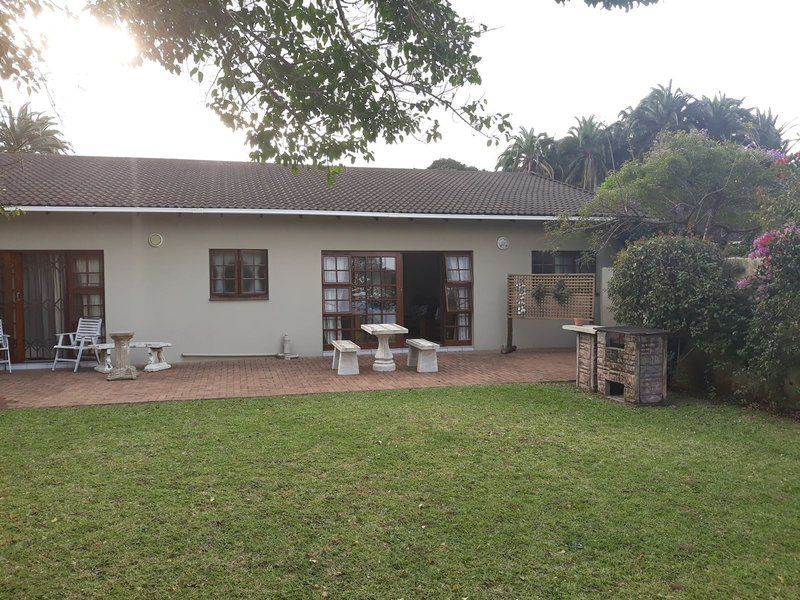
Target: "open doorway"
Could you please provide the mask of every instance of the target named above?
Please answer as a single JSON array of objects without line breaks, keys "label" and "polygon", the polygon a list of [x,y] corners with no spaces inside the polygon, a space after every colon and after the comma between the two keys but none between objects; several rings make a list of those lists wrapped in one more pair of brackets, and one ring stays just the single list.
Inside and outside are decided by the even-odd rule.
[{"label": "open doorway", "polygon": [[443,274],[442,253],[436,252],[411,252],[403,254],[404,271],[403,276],[405,325],[409,330],[408,338],[422,338],[439,343],[442,341],[442,304]]}]

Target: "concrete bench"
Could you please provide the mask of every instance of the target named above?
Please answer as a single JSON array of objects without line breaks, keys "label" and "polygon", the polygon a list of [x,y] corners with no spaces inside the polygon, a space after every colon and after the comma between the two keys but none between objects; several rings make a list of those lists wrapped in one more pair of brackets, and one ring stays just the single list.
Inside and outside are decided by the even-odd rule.
[{"label": "concrete bench", "polygon": [[406,344],[409,348],[407,366],[416,368],[417,372],[424,373],[438,372],[438,368],[437,351],[440,345],[424,339],[407,339]]},{"label": "concrete bench", "polygon": [[[147,372],[154,372],[172,368],[171,365],[167,363],[164,357],[164,349],[172,347],[172,343],[164,342],[130,341],[129,346],[132,349],[141,349],[146,348],[148,352],[148,364],[143,368]],[[103,373],[110,373],[112,369],[112,355],[114,348],[114,343],[103,343],[92,345],[99,353],[98,365],[93,370]]]},{"label": "concrete bench", "polygon": [[359,375],[359,369],[357,353],[360,349],[358,345],[351,341],[347,340],[333,340],[332,344],[334,348],[334,353],[332,365],[332,369],[337,370],[337,375]]}]

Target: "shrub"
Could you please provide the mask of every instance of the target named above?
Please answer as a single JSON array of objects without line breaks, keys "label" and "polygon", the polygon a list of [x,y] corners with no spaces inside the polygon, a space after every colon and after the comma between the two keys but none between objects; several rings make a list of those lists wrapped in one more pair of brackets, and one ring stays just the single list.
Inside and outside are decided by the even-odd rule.
[{"label": "shrub", "polygon": [[749,325],[747,338],[742,354],[745,361],[743,372],[750,392],[755,393],[774,404],[781,404],[794,397],[795,402],[800,391],[790,389],[787,383],[794,369],[800,368],[800,227],[788,224],[783,230],[767,232],[756,240],[750,257],[761,260],[754,274],[741,280],[738,285],[751,293],[754,301],[753,315]]},{"label": "shrub", "polygon": [[742,293],[737,290],[734,274],[717,245],[696,238],[673,236],[659,236],[632,243],[617,256],[608,289],[614,315],[618,322],[635,326],[662,328],[670,332],[673,366],[675,361],[697,347],[717,363],[736,357],[736,332],[744,329],[747,312]]}]

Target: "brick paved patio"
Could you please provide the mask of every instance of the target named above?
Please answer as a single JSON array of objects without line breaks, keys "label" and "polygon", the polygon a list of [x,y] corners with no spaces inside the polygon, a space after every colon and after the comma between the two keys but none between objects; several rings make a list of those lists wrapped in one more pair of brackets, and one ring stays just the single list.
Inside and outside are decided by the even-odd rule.
[{"label": "brick paved patio", "polygon": [[357,376],[338,376],[330,370],[330,357],[303,358],[287,361],[272,358],[189,363],[176,365],[170,370],[153,373],[140,372],[138,380],[108,382],[105,376],[90,369],[83,369],[76,374],[68,370],[17,370],[12,373],[0,372],[0,408],[45,407],[221,398],[255,397],[330,392],[360,391],[467,385],[560,381],[573,380],[575,375],[574,351],[519,351],[505,356],[495,352],[444,352],[439,355],[440,373],[419,374],[405,366],[405,354],[396,355],[398,370],[392,373],[377,373],[371,370],[372,356],[359,356],[361,374]]}]

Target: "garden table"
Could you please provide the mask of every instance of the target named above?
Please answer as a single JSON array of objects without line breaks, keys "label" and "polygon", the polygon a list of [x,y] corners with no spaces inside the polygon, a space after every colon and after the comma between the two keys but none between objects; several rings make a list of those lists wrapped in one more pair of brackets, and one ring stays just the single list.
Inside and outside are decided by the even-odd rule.
[{"label": "garden table", "polygon": [[[136,342],[132,341],[129,345],[130,348],[146,348],[148,351],[148,364],[143,368],[147,372],[153,372],[171,368],[171,365],[164,360],[163,352],[165,348],[173,346],[167,342],[148,342],[140,341]],[[114,343],[104,343],[93,346],[99,351],[100,357],[100,363],[93,369],[102,373],[109,373],[112,368],[112,362],[111,357],[114,347]]]},{"label": "garden table", "polygon": [[404,335],[408,333],[408,329],[402,326],[395,324],[363,324],[360,328],[367,333],[376,336],[378,340],[378,346],[373,365],[373,370],[380,372],[389,372],[397,370],[389,344],[389,338],[395,335]]}]

